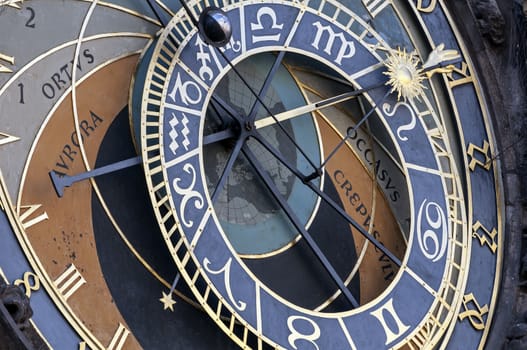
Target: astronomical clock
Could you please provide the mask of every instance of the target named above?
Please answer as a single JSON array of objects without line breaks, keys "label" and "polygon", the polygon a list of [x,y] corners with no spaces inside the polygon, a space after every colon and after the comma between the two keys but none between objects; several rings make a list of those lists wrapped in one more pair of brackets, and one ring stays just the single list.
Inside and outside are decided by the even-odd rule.
[{"label": "astronomical clock", "polygon": [[496,136],[497,102],[480,57],[460,18],[469,8],[439,0],[190,0],[186,1],[130,0],[0,0],[0,291],[4,296],[4,315],[26,312],[6,335],[6,344],[47,349],[239,349],[481,349],[493,343],[494,321],[505,308],[500,307],[511,254],[505,243],[518,236],[508,223],[507,190],[504,181],[500,139]]}]

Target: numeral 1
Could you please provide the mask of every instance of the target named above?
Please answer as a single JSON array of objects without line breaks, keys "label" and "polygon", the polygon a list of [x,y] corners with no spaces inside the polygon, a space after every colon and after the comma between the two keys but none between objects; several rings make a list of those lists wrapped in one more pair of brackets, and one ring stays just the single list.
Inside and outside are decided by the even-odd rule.
[{"label": "numeral 1", "polygon": [[66,300],[80,288],[86,281],[77,269],[73,263],[54,281],[54,283],[60,293]]},{"label": "numeral 1", "polygon": [[[382,326],[385,332],[386,336],[386,340],[385,345],[387,345],[395,340],[407,331],[411,327],[404,324],[399,317],[396,312],[393,305],[393,299],[391,298],[382,306],[378,309],[369,313],[378,319]],[[396,329],[392,329],[387,323],[384,317],[383,313],[389,313],[391,317],[395,322],[396,326]]]},{"label": "numeral 1", "polygon": [[20,96],[19,103],[21,104],[25,104],[24,97],[24,87],[23,83],[19,83],[18,86],[20,90]]}]

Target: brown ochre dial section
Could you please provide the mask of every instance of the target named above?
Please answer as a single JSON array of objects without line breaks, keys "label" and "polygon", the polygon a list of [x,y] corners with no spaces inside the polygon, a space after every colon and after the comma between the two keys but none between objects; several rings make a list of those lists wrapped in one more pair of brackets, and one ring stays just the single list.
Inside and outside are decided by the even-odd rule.
[{"label": "brown ochre dial section", "polygon": [[39,205],[38,209],[30,215],[36,218],[48,217],[26,228],[26,234],[34,252],[57,289],[66,288],[60,292],[72,311],[101,344],[108,346],[116,335],[121,337],[127,349],[140,349],[141,347],[132,334],[128,334],[122,327],[129,329],[116,306],[104,278],[98,259],[92,223],[92,186],[90,181],[81,181],[66,189],[63,198],[58,198],[48,174],[52,169],[59,174],[74,175],[86,171],[78,142],[82,141],[90,167],[94,166],[101,141],[115,118],[127,103],[131,78],[137,64],[138,56],[134,55],[116,61],[100,69],[79,85],[76,90],[76,100],[80,130],[80,136],[75,132],[72,97],[69,93],[49,119],[29,160],[26,177],[21,192],[21,212],[25,211],[24,207]]}]

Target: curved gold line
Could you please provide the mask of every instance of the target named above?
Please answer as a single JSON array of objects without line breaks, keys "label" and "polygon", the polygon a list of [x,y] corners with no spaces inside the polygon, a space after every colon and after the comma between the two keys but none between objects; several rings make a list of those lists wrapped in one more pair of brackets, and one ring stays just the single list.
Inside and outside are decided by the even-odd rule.
[{"label": "curved gold line", "polygon": [[[132,10],[126,7],[112,3],[110,3],[102,1],[98,1],[98,5],[102,7],[105,7],[120,11],[134,16],[142,19],[156,25],[160,27],[162,27],[161,23],[157,20],[138,12]],[[91,3],[94,1],[92,0],[82,0],[80,1]]]},{"label": "curved gold line", "polygon": [[[0,95],[2,95],[9,86],[19,78],[19,76],[23,74],[33,66],[43,59],[63,49],[76,43],[78,40],[72,40],[59,45],[36,57],[25,65],[19,70],[4,84],[0,90]],[[83,42],[88,42],[94,40],[106,38],[117,37],[134,37],[151,38],[152,36],[148,34],[128,32],[118,32],[116,33],[109,33],[99,34],[87,37],[83,39]]]},{"label": "curved gold line", "polygon": [[[72,87],[71,91],[72,97],[72,106],[75,131],[80,136],[80,128],[77,104],[76,87],[76,68],[80,53],[80,48],[82,44],[83,35],[95,8],[97,6],[98,0],[93,0],[93,2],[89,9],[82,26],[77,43],[75,53],[71,76],[72,76]],[[121,238],[132,253],[154,277],[167,287],[169,288],[172,286],[160,276],[142,257],[128,240],[110,212],[98,187],[95,179],[93,177],[89,179],[93,189],[102,205],[105,209],[106,214],[119,234]],[[84,146],[85,145],[81,137],[78,143],[83,162],[87,171],[91,169]],[[176,294],[186,301],[190,301],[190,299],[178,292]]]}]

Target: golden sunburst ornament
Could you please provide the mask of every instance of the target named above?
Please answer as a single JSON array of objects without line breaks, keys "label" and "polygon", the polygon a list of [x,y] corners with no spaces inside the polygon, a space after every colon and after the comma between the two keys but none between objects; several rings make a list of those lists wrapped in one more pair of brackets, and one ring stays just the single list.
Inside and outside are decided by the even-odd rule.
[{"label": "golden sunburst ornament", "polygon": [[404,100],[416,98],[422,93],[425,86],[421,83],[425,78],[422,68],[418,68],[419,59],[415,53],[408,53],[404,50],[397,49],[392,52],[385,62],[387,69],[384,74],[389,76],[389,80],[385,84],[392,87],[391,92],[397,91],[399,101],[402,96]]}]

